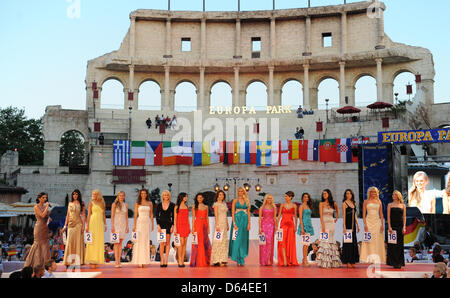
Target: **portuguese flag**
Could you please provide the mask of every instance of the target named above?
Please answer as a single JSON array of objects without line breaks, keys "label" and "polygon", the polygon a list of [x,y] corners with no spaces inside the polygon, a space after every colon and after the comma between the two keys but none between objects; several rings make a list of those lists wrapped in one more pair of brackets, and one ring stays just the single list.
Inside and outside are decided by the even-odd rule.
[{"label": "portuguese flag", "polygon": [[320,140],[319,151],[319,157],[320,162],[337,162],[338,158],[337,154],[336,139],[326,139],[324,140]]}]

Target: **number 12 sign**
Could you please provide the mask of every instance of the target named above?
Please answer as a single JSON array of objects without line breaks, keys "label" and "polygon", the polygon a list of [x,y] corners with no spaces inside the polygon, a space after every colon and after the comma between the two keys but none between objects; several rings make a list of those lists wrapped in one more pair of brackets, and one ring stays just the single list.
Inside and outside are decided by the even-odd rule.
[{"label": "number 12 sign", "polygon": [[308,234],[301,235],[301,239],[302,245],[309,245],[311,242],[311,236],[308,232]]}]

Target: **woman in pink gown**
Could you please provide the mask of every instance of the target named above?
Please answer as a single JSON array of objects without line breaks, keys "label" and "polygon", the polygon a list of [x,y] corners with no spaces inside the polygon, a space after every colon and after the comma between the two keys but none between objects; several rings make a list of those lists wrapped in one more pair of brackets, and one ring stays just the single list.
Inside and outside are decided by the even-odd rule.
[{"label": "woman in pink gown", "polygon": [[277,209],[271,194],[267,194],[264,199],[263,205],[260,207],[259,214],[259,234],[265,234],[266,245],[260,245],[260,265],[265,266],[271,266],[273,263],[274,239],[274,234],[276,218],[276,213]]}]

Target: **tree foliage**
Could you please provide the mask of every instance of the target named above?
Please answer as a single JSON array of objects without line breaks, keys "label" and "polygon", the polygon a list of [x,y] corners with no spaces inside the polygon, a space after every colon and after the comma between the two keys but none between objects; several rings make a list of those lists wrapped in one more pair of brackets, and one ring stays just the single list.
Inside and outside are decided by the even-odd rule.
[{"label": "tree foliage", "polygon": [[42,119],[27,119],[25,116],[25,110],[13,107],[8,107],[4,109],[0,109],[0,156],[9,150],[13,150],[17,149],[19,153],[19,165],[43,165],[44,143],[42,132]]},{"label": "tree foliage", "polygon": [[73,130],[67,132],[62,136],[60,146],[60,166],[78,166],[84,164],[85,160],[85,144],[84,140],[82,136],[79,132]]}]

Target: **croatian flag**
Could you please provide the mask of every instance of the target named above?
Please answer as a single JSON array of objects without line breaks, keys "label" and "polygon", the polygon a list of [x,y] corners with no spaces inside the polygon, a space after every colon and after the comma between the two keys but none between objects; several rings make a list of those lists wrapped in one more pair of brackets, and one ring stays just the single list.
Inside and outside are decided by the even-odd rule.
[{"label": "croatian flag", "polygon": [[358,162],[358,158],[357,156],[353,156],[352,151],[352,145],[354,141],[354,139],[348,138],[343,138],[339,139],[336,139],[337,149],[338,152],[337,157],[338,157],[337,162],[343,163],[347,163]]},{"label": "croatian flag", "polygon": [[130,142],[126,140],[114,140],[113,143],[113,165],[116,166],[130,166]]},{"label": "croatian flag", "polygon": [[319,140],[308,140],[307,143],[308,141],[307,161],[318,161],[319,159]]}]

